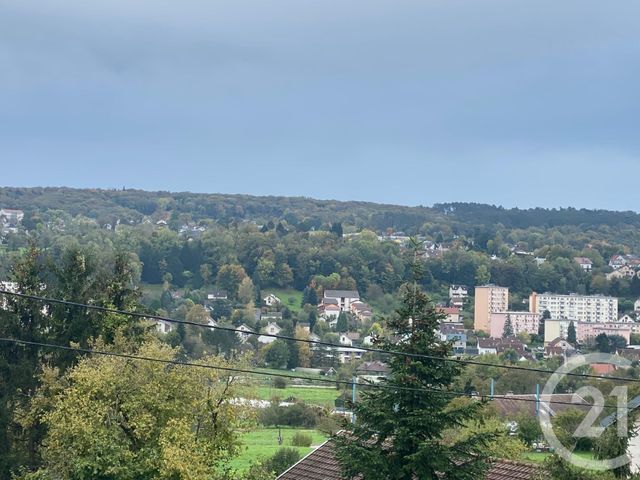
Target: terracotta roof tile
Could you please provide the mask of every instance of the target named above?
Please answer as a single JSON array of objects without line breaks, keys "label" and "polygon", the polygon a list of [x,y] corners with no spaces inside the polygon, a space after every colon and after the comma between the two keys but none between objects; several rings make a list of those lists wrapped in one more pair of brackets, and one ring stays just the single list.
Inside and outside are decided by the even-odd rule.
[{"label": "terracotta roof tile", "polygon": [[[334,455],[332,442],[329,440],[301,460],[278,477],[278,480],[342,480],[340,465]],[[541,473],[541,468],[534,464],[505,460],[495,460],[485,476],[485,480],[535,480]]]}]

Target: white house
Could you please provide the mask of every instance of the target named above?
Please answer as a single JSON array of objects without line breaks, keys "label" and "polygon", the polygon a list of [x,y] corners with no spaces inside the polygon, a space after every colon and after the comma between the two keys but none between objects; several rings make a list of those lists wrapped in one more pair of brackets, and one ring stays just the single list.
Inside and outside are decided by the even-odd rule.
[{"label": "white house", "polygon": [[628,263],[627,262],[626,258],[622,255],[616,255],[612,256],[609,262],[609,266],[614,269],[617,269],[622,267],[626,265]]},{"label": "white house", "polygon": [[464,304],[464,300],[468,297],[468,288],[463,285],[451,285],[449,288],[449,297],[451,305],[454,307],[462,308]]},{"label": "white house", "polygon": [[0,210],[0,218],[5,220],[9,223],[16,225],[22,221],[24,217],[24,213],[22,210],[12,209],[8,209],[4,208]]},{"label": "white house", "polygon": [[227,292],[223,290],[218,290],[220,291],[214,291],[208,294],[207,297],[208,300],[214,300],[212,301],[219,300],[227,300],[228,296]]},{"label": "white house", "polygon": [[278,324],[274,322],[271,322],[265,327],[264,332],[270,335],[278,335],[282,330],[282,329]]},{"label": "white house", "polygon": [[589,272],[592,270],[593,263],[589,258],[583,257],[576,257],[574,260],[579,264],[584,271]]},{"label": "white house", "polygon": [[341,333],[339,339],[339,343],[350,347],[353,345],[353,342],[351,338],[345,333]]},{"label": "white house", "polygon": [[156,330],[160,333],[166,334],[172,332],[174,328],[174,327],[173,323],[158,319],[156,321],[155,319],[155,324]]},{"label": "white house", "polygon": [[338,355],[338,357],[341,363],[346,363],[355,360],[360,360],[365,352],[364,350],[358,348],[348,347],[342,347],[335,349]]},{"label": "white house", "polygon": [[276,306],[282,303],[279,297],[272,293],[268,294],[263,300],[264,304],[269,307]]},{"label": "white house", "polygon": [[318,308],[318,310],[320,317],[326,319],[324,320],[337,319],[341,311],[340,307],[336,304],[330,303],[322,303]]},{"label": "white house", "polygon": [[352,303],[360,300],[360,297],[358,291],[352,290],[325,290],[324,295],[324,299],[331,299],[336,300],[338,305],[342,311],[349,311]]},{"label": "white house", "polygon": [[638,312],[640,311],[640,299],[639,299],[635,301],[634,305],[634,309],[637,313]]},{"label": "white house", "polygon": [[[255,333],[254,331],[245,324],[243,324],[236,328],[240,331],[236,333],[241,342],[244,343],[250,338],[251,334]],[[241,332],[248,332],[246,333],[239,333]]]}]

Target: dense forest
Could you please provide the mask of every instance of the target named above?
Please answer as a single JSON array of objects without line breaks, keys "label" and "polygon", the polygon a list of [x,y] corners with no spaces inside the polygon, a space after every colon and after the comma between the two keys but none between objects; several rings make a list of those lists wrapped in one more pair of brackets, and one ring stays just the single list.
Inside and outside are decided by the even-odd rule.
[{"label": "dense forest", "polygon": [[[519,309],[531,291],[546,291],[609,294],[621,297],[622,310],[630,309],[632,300],[640,294],[640,278],[607,278],[609,258],[615,254],[631,254],[640,250],[640,215],[635,213],[568,209],[513,209],[477,204],[438,204],[431,207],[412,207],[294,198],[233,195],[55,188],[1,188],[0,208],[21,208],[26,214],[18,230],[4,235],[0,252],[0,276],[6,276],[15,256],[33,240],[57,259],[70,244],[86,247],[98,257],[124,251],[132,257],[142,282],[195,290],[214,285],[223,286],[235,293],[242,278],[249,277],[258,293],[266,288],[303,290],[312,282],[327,288],[356,288],[383,312],[392,307],[394,294],[407,277],[403,255],[409,234],[425,242],[423,287],[438,301],[446,302],[448,284],[472,285],[490,282],[511,287],[513,308]],[[593,270],[587,274],[573,259],[578,256],[592,259]],[[236,277],[228,273],[237,267]]]},{"label": "dense forest", "polygon": [[412,207],[351,201],[319,200],[301,197],[262,197],[242,195],[153,192],[129,189],[113,190],[57,188],[0,188],[0,207],[21,209],[32,216],[47,210],[61,210],[72,216],[81,215],[94,219],[100,224],[141,221],[144,217],[164,212],[186,216],[195,221],[210,219],[226,224],[233,221],[255,221],[261,223],[274,218],[283,219],[299,230],[317,229],[328,222],[339,222],[359,228],[367,228],[381,231],[389,228],[415,235],[425,223],[447,223],[454,234],[469,235],[474,226],[490,227],[499,225],[509,229],[576,227],[584,229],[611,227],[626,229],[640,228],[640,215],[634,212],[620,212],[569,208],[555,209],[508,209],[497,206],[467,203],[436,204],[432,207]]}]

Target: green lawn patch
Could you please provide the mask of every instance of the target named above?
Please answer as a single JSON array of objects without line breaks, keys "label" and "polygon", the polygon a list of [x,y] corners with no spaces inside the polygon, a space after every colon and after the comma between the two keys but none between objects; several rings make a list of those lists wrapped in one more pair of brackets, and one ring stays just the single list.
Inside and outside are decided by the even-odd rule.
[{"label": "green lawn patch", "polygon": [[[543,463],[546,459],[552,455],[552,453],[546,452],[528,452],[523,455],[523,460],[530,461],[536,463]],[[594,456],[592,452],[584,452],[580,451],[575,453],[576,456],[585,459],[593,460]]]},{"label": "green lawn patch", "polygon": [[[241,471],[246,469],[254,462],[260,460],[265,460],[272,456],[277,452],[279,448],[286,447],[294,448],[299,451],[301,458],[309,453],[316,447],[324,443],[327,437],[319,431],[315,430],[288,428],[281,428],[283,440],[282,446],[278,444],[278,428],[260,428],[246,433],[242,435],[242,441],[244,445],[242,451],[238,457],[231,461],[231,467],[236,470]],[[291,443],[291,439],[296,432],[302,432],[311,435],[313,439],[312,448],[300,447],[292,447]]]},{"label": "green lawn patch", "polygon": [[272,293],[278,297],[281,301],[283,306],[285,306],[293,312],[297,312],[301,309],[302,293],[303,292],[292,289],[264,289],[261,293],[263,298],[267,296]]}]

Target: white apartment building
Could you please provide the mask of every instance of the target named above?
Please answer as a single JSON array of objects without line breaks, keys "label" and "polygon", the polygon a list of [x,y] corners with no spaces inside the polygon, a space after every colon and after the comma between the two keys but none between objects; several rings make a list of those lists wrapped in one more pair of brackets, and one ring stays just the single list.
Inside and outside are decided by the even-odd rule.
[{"label": "white apartment building", "polygon": [[468,290],[466,286],[460,285],[451,285],[449,288],[449,298],[451,302],[451,306],[455,307],[462,308],[464,304],[464,300],[468,297]]},{"label": "white apartment building", "polygon": [[558,319],[572,319],[583,322],[617,322],[618,318],[618,299],[613,297],[607,297],[598,295],[592,296],[588,296],[572,294],[566,295],[548,293],[538,294],[534,292],[530,297],[530,312],[543,314],[546,310],[550,312],[551,318]]}]

